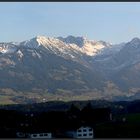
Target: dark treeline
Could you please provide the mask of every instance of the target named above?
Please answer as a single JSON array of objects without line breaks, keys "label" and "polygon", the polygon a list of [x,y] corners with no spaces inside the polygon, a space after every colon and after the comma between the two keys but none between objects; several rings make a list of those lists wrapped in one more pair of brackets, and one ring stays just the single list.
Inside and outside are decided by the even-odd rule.
[{"label": "dark treeline", "polygon": [[[100,138],[105,138],[112,137],[110,138],[122,137],[126,138],[131,137],[140,137],[139,129],[140,131],[140,125],[137,113],[140,113],[140,100],[128,102],[124,101],[116,102],[101,101],[84,101],[64,102],[54,102],[42,103],[23,105],[9,105],[0,107],[0,138],[17,138],[16,133],[19,132],[27,133],[38,132],[42,132],[47,131],[52,132],[56,135],[53,137],[58,137],[62,138],[65,131],[68,130],[72,130],[79,127],[84,126],[89,126],[93,128],[95,133],[95,137]],[[130,114],[136,114],[132,117],[137,117],[137,122],[133,123],[128,121],[125,117]],[[112,120],[110,116],[112,114],[113,118]],[[122,117],[118,117],[119,114]]]},{"label": "dark treeline", "polygon": [[93,128],[95,127],[96,123],[102,122],[106,122],[110,121],[110,112],[111,112],[110,108],[102,108],[94,109],[90,103],[88,103],[83,109],[79,109],[78,107],[73,104],[72,104],[68,110],[64,111],[56,111],[36,112],[23,112],[15,110],[7,110],[1,109],[0,112],[1,119],[0,120],[0,131],[3,133],[0,133],[0,137],[2,138],[4,137],[15,138],[17,132],[21,132],[28,133],[46,131],[53,132],[59,136],[55,136],[57,137],[62,137],[62,136],[66,130],[77,128],[81,126],[90,126]]}]

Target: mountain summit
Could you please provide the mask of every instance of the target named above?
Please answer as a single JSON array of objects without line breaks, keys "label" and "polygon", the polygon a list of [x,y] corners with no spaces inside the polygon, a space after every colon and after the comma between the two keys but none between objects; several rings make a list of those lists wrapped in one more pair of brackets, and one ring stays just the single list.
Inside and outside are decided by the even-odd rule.
[{"label": "mountain summit", "polygon": [[136,37],[134,38],[129,42],[133,43],[140,42],[140,39]]},{"label": "mountain summit", "polygon": [[76,37],[69,35],[71,36],[65,37],[67,38],[59,37],[57,38],[64,42],[70,44],[75,44],[80,47],[83,47],[84,45],[84,41],[85,43],[86,38],[82,37]]}]

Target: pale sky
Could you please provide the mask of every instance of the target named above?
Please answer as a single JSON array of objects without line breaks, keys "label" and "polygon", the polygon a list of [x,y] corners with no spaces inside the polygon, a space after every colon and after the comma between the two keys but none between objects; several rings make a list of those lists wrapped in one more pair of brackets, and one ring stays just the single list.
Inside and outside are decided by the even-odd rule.
[{"label": "pale sky", "polygon": [[0,42],[21,41],[32,38],[38,35],[43,35],[52,37],[56,37],[61,36],[65,37],[69,35],[79,36],[83,36],[89,39],[98,40],[102,40],[113,43],[118,43],[130,41],[133,37],[140,37],[140,2],[0,2]]}]

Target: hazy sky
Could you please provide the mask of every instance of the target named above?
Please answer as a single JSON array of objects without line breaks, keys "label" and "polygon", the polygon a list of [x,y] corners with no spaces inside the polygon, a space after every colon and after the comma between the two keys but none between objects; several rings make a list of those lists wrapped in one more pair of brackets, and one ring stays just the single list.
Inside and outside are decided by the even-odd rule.
[{"label": "hazy sky", "polygon": [[42,35],[54,37],[61,36],[65,37],[69,35],[80,36],[84,36],[89,39],[98,40],[102,40],[114,43],[119,43],[125,41],[125,42],[130,40],[134,37],[140,37],[140,3],[132,2],[72,2],[15,2],[11,2],[13,3],[7,2],[0,2],[0,41],[21,41],[32,38],[38,35]]}]

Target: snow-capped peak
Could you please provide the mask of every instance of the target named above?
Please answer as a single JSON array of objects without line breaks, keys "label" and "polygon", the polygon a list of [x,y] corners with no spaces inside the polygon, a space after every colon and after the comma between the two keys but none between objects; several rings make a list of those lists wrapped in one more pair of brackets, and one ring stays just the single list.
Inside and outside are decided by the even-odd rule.
[{"label": "snow-capped peak", "polygon": [[29,48],[35,48],[39,47],[40,44],[37,42],[37,38],[35,38],[37,37],[33,38],[29,40],[24,41],[20,43],[21,46],[25,46]]},{"label": "snow-capped peak", "polygon": [[103,48],[109,47],[112,45],[109,43],[107,43],[103,41],[99,41],[89,40],[88,39],[84,37],[79,37],[69,36],[65,38],[61,37],[58,37],[58,39],[66,43],[67,44],[74,44],[78,46],[80,51],[83,51],[81,52],[87,54],[85,55],[93,56],[100,52]]},{"label": "snow-capped peak", "polygon": [[60,41],[60,40],[56,38],[50,37],[41,36],[37,36],[36,39],[36,40],[39,44],[40,45],[46,46],[49,45],[53,45],[54,43],[54,45],[61,42]]},{"label": "snow-capped peak", "polygon": [[74,58],[80,54],[82,53],[82,52],[78,46],[74,44],[68,44],[64,42],[57,38],[42,36],[36,36],[36,37],[30,40],[29,40],[22,42],[22,45],[25,47],[34,49],[34,48],[38,49],[42,47],[44,48],[50,53],[56,54],[56,55],[68,58]]}]

